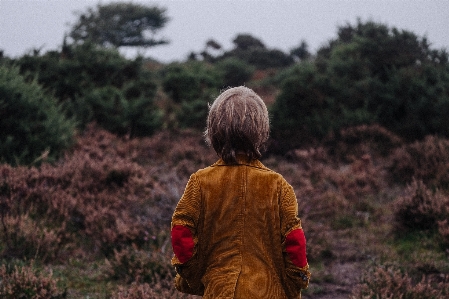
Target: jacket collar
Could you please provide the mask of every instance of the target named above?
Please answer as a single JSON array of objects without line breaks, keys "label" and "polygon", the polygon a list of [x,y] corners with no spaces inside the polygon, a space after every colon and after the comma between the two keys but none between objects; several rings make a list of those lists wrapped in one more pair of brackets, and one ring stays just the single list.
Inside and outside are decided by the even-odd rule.
[{"label": "jacket collar", "polygon": [[237,158],[237,164],[226,164],[221,158],[211,166],[227,166],[244,165],[259,168],[263,169],[267,169],[260,161],[256,159],[249,161],[247,160],[246,155],[244,155],[238,154],[236,158]]}]

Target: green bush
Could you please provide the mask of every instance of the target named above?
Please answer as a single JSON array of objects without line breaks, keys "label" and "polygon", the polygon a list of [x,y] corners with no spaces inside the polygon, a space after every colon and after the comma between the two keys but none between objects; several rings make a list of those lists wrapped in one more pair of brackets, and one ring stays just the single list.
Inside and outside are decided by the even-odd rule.
[{"label": "green bush", "polygon": [[184,101],[190,102],[206,96],[215,90],[215,89],[220,87],[220,82],[219,73],[212,67],[203,62],[192,61],[182,64],[178,63],[174,63],[167,66],[161,71],[162,79],[162,85],[164,92],[168,94],[175,103],[180,103]]},{"label": "green bush", "polygon": [[185,128],[194,128],[201,129],[205,128],[206,124],[206,120],[208,111],[208,102],[202,99],[198,99],[190,102],[182,102],[180,109],[177,114],[178,119],[180,127]]},{"label": "green bush", "polygon": [[73,116],[78,120],[78,124],[83,128],[90,122],[95,121],[115,133],[128,133],[132,136],[150,135],[161,126],[161,112],[154,104],[154,99],[157,87],[152,72],[144,67],[142,58],[129,60],[121,56],[116,50],[100,48],[90,43],[85,43],[78,46],[74,45],[64,46],[61,52],[49,52],[44,55],[26,55],[16,61],[24,74],[30,74],[37,77],[39,83],[55,96],[58,101],[65,107],[69,116]]},{"label": "green bush", "polygon": [[270,108],[270,113],[272,117],[272,136],[278,148],[276,150],[283,152],[307,143],[312,139],[325,137],[331,128],[335,127],[340,118],[329,117],[332,102],[327,99],[315,86],[325,83],[320,77],[314,64],[308,62],[304,62],[285,71],[278,76],[284,79],[281,84],[281,92],[274,103]]},{"label": "green bush", "polygon": [[249,64],[242,60],[234,57],[230,57],[222,60],[216,63],[217,70],[221,73],[222,81],[222,87],[234,87],[244,85],[249,82],[255,70],[255,68]]},{"label": "green bush", "polygon": [[293,64],[294,62],[293,58],[289,55],[279,50],[275,49],[253,49],[243,54],[241,58],[245,60],[250,64],[260,69],[274,68],[278,68],[287,67]]},{"label": "green bush", "polygon": [[0,66],[0,159],[11,164],[29,164],[34,162],[41,158],[55,159],[60,155],[62,151],[72,144],[75,126],[75,122],[65,116],[64,112],[53,98],[45,94],[43,89],[36,81],[28,82],[19,74],[18,68],[12,67]]},{"label": "green bush", "polygon": [[170,97],[173,102],[173,106],[179,126],[183,128],[187,127],[191,127],[199,129],[203,129],[208,109],[208,103],[213,101],[222,86],[219,72],[206,63],[194,61],[182,64],[177,63],[171,64],[166,67],[161,71],[162,81],[162,86],[165,93]]},{"label": "green bush", "polygon": [[341,129],[353,126],[378,124],[407,141],[414,141],[430,134],[449,136],[449,121],[447,117],[449,110],[449,90],[448,53],[443,50],[432,50],[425,38],[420,38],[412,33],[372,22],[361,23],[360,19],[356,25],[347,25],[339,28],[338,37],[319,49],[315,58],[293,66],[284,73],[281,91],[273,107],[273,136],[279,140],[294,140],[284,147],[296,146],[302,142],[299,138],[307,138],[309,134],[320,140],[329,133],[338,133]]},{"label": "green bush", "polygon": [[119,89],[112,86],[105,86],[107,87],[97,88],[85,96],[85,101],[89,108],[91,114],[90,119],[109,131],[121,135],[128,134],[132,137],[139,136],[147,136],[153,134],[157,129],[161,127],[162,119],[162,111],[158,109],[152,104],[152,100],[142,96],[134,98],[127,96],[128,91]]},{"label": "green bush", "polygon": [[199,82],[199,78],[192,72],[187,69],[181,65],[174,64],[166,67],[163,73],[163,78],[162,85],[163,89],[170,97],[175,103],[180,103],[184,100],[191,100],[199,97],[200,93]]},{"label": "green bush", "polygon": [[91,107],[93,113],[93,117],[100,126],[111,132],[122,134],[126,134],[127,122],[127,102],[121,90],[112,86],[107,86],[93,90],[90,94],[86,95],[86,101]]}]

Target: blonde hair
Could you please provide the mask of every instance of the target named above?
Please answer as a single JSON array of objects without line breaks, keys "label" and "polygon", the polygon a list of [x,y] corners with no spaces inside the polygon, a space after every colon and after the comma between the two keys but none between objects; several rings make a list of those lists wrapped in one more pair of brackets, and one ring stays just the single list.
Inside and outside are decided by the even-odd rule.
[{"label": "blonde hair", "polygon": [[255,159],[259,159],[267,141],[269,136],[269,118],[267,108],[262,99],[252,90],[243,86],[228,89],[221,93],[212,104],[209,109],[209,113],[207,119],[207,127],[205,133],[206,142],[213,147],[217,154],[228,164],[232,164],[237,162],[236,157],[237,153],[244,153],[249,161]]}]

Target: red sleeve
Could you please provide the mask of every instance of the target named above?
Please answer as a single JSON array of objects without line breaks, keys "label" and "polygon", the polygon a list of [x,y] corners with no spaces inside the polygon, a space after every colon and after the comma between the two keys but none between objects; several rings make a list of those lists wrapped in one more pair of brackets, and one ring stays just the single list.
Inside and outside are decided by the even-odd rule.
[{"label": "red sleeve", "polygon": [[176,256],[181,263],[185,263],[191,258],[193,254],[194,244],[193,236],[189,228],[181,225],[176,225],[172,228],[171,235],[173,251]]},{"label": "red sleeve", "polygon": [[288,233],[285,241],[286,251],[289,257],[295,266],[301,268],[307,266],[306,249],[306,241],[304,233],[302,229],[295,229]]}]

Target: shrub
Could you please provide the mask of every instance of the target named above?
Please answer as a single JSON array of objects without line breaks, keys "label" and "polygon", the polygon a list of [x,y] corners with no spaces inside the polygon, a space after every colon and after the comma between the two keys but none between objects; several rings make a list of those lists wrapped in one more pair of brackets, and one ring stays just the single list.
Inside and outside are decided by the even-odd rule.
[{"label": "shrub", "polygon": [[20,267],[15,265],[13,269],[3,264],[0,268],[0,297],[6,299],[15,299],[19,298],[28,299],[35,299],[39,298],[44,299],[52,299],[67,298],[66,291],[60,290],[57,285],[57,279],[53,278],[51,272],[47,275],[33,268],[33,263],[29,266],[24,266]]},{"label": "shrub", "polygon": [[250,49],[249,51],[239,52],[235,52],[237,56],[241,59],[246,61],[250,64],[260,69],[275,68],[281,68],[291,66],[294,62],[294,58],[278,49],[267,49],[257,48],[255,49]]},{"label": "shrub", "polygon": [[449,249],[449,222],[446,218],[445,220],[439,221],[438,224],[438,230],[439,234],[441,237],[441,243],[445,248]]},{"label": "shrub", "polygon": [[328,134],[331,128],[335,127],[336,118],[331,118],[323,112],[329,105],[325,100],[323,94],[312,86],[320,84],[321,80],[316,72],[316,66],[308,62],[292,66],[279,75],[284,79],[281,84],[281,90],[274,103],[270,108],[270,113],[272,117],[272,138],[274,141],[272,147],[272,151],[284,153],[295,148],[308,146],[313,141],[318,138],[322,138]]},{"label": "shrub", "polygon": [[338,134],[327,137],[325,141],[326,148],[330,149],[332,155],[336,158],[345,161],[352,161],[365,155],[387,157],[397,148],[402,145],[402,140],[396,135],[384,128],[376,124],[371,125],[363,125],[341,129]]},{"label": "shrub", "polygon": [[104,87],[95,89],[85,97],[85,101],[89,106],[92,116],[89,118],[94,121],[103,128],[113,133],[122,135],[127,134],[131,137],[142,136],[150,136],[162,126],[162,111],[154,106],[151,99],[141,96],[134,98],[127,94],[127,91],[111,86]]},{"label": "shrub", "polygon": [[440,281],[423,276],[423,278],[417,283],[413,283],[412,279],[407,273],[403,273],[399,270],[393,267],[381,266],[372,269],[364,275],[360,284],[354,289],[350,298],[354,299],[377,298],[399,298],[422,299],[445,299],[449,294],[449,276],[445,276]]},{"label": "shrub", "polygon": [[234,57],[252,65],[259,69],[276,68],[285,67],[294,63],[293,57],[277,49],[267,49],[262,41],[248,34],[238,34],[233,41],[235,46],[232,50],[224,53],[221,58]]},{"label": "shrub", "polygon": [[142,283],[156,283],[155,278],[164,279],[174,274],[173,269],[170,263],[170,257],[159,252],[151,252],[131,247],[119,251],[114,250],[114,257],[107,260],[108,270],[108,276],[113,279],[118,279],[130,283],[134,281]]},{"label": "shrub", "polygon": [[200,298],[197,296],[189,295],[182,293],[178,292],[174,287],[167,287],[167,283],[172,284],[172,279],[168,281],[164,280],[159,281],[157,284],[152,285],[145,283],[133,282],[129,287],[125,287],[121,286],[112,296],[112,299],[159,299],[157,298],[165,299]]},{"label": "shrub", "polygon": [[189,70],[180,65],[174,64],[166,67],[163,72],[163,76],[164,78],[162,84],[164,90],[170,97],[175,103],[180,103],[184,100],[192,100],[199,97],[199,91],[198,81],[194,73],[189,72]]},{"label": "shrub", "polygon": [[0,254],[12,258],[38,259],[43,262],[53,261],[56,258],[61,247],[62,235],[58,229],[51,229],[40,225],[27,214],[14,216],[9,215],[5,215],[0,215],[0,220],[2,221],[3,235],[1,239],[6,243],[6,247],[4,250],[0,250]]},{"label": "shrub", "polygon": [[133,244],[139,249],[153,246],[160,249],[163,245],[160,239],[168,239],[163,236],[170,221],[173,210],[180,197],[190,174],[198,169],[211,164],[217,159],[214,152],[206,147],[201,134],[185,131],[178,134],[167,132],[160,132],[151,138],[131,139],[127,137],[119,137],[97,127],[89,126],[78,138],[77,142],[67,156],[56,164],[43,163],[40,167],[14,167],[4,164],[0,166],[0,256],[23,258],[38,258],[45,262],[62,258],[76,251],[83,254],[112,256],[115,250],[119,252]]},{"label": "shrub", "polygon": [[[385,179],[387,174],[382,164],[377,162],[375,158],[368,154],[363,155],[360,157],[353,157],[351,163],[346,164],[336,163],[326,149],[322,147],[318,147],[307,150],[294,150],[289,152],[287,156],[296,163],[297,169],[288,181],[295,185],[298,180],[297,193],[298,198],[310,200],[309,215],[315,219],[333,219],[333,217],[344,214],[354,214],[353,217],[358,212],[367,212],[371,213],[373,209],[371,201],[386,187]],[[285,176],[289,176],[288,171],[282,172]]]},{"label": "shrub", "polygon": [[215,65],[218,70],[221,74],[222,87],[233,87],[247,84],[251,78],[255,70],[255,68],[246,62],[235,57],[230,57],[219,61]]},{"label": "shrub", "polygon": [[161,127],[160,118],[161,111],[154,105],[154,99],[157,87],[151,71],[144,66],[144,62],[142,58],[131,60],[122,57],[116,49],[101,48],[87,42],[80,45],[64,45],[61,52],[51,51],[42,56],[36,55],[32,56],[26,55],[16,61],[23,74],[29,73],[36,77],[39,83],[59,101],[66,109],[67,114],[76,118],[80,127],[84,128],[88,123],[95,121],[116,133],[128,133],[132,136],[148,136]]},{"label": "shrub", "polygon": [[[158,197],[167,192],[163,187],[154,188],[155,180],[151,174],[151,168],[144,168],[133,162],[128,148],[113,135],[105,131],[92,132],[88,130],[75,146],[72,153],[55,165],[43,164],[38,168],[12,167],[0,164],[0,203],[2,207],[0,215],[2,219],[0,237],[6,246],[0,254],[8,255],[24,253],[25,256],[38,252],[38,244],[44,245],[54,239],[46,253],[39,249],[39,255],[52,257],[58,254],[61,249],[68,250],[75,245],[93,252],[101,252],[107,255],[111,254],[115,248],[125,247],[133,243],[139,246],[149,243],[146,239],[147,234],[153,235],[157,225],[167,225],[168,219],[165,211],[154,211],[153,207],[160,204]],[[164,223],[157,223],[160,218],[164,218]],[[26,244],[26,249],[15,250]],[[34,233],[30,226],[35,226]]]},{"label": "shrub", "polygon": [[200,98],[199,100],[195,100],[188,102],[183,101],[177,114],[178,121],[181,128],[191,128],[204,129],[206,125],[206,120],[208,112],[208,103]]},{"label": "shrub", "polygon": [[378,194],[382,189],[386,187],[385,178],[387,175],[382,166],[374,163],[373,158],[367,154],[355,160],[349,165],[347,167],[343,167],[338,170],[329,173],[329,180],[336,185],[345,197],[347,199],[351,202],[352,207],[359,210],[364,208],[362,203],[364,198]]},{"label": "shrub", "polygon": [[182,64],[177,63],[169,65],[161,71],[162,78],[162,86],[165,93],[170,97],[173,102],[173,109],[178,122],[177,126],[183,128],[190,127],[198,129],[204,129],[208,109],[208,103],[213,101],[215,96],[217,95],[221,86],[218,72],[208,65],[202,62],[192,61]]},{"label": "shrub", "polygon": [[307,258],[309,262],[314,263],[318,263],[322,261],[334,257],[334,249],[327,233],[329,227],[306,219],[302,219],[305,228],[305,232],[307,240]]},{"label": "shrub", "polygon": [[398,199],[395,204],[394,211],[397,232],[419,230],[432,230],[438,228],[438,221],[442,221],[445,219],[449,218],[449,197],[439,191],[435,192],[429,190],[423,182],[418,180],[414,180],[407,189],[405,194]]},{"label": "shrub", "polygon": [[107,275],[113,279],[119,279],[132,284],[126,287],[120,286],[116,292],[114,292],[112,298],[119,299],[162,298],[198,298],[195,296],[189,295],[178,292],[175,288],[173,283],[175,274],[174,268],[170,264],[171,249],[167,254],[163,253],[164,249],[157,251],[150,252],[136,249],[135,247],[130,247],[119,252],[115,250],[114,258],[107,260]]},{"label": "shrub", "polygon": [[395,180],[404,183],[410,182],[414,178],[421,180],[427,185],[433,188],[438,188],[449,189],[449,140],[433,136],[427,136],[424,140],[415,142],[411,144],[407,144],[395,150],[391,157],[390,172]]},{"label": "shrub", "polygon": [[49,96],[45,95],[43,88],[34,81],[27,83],[23,77],[19,74],[18,68],[12,67],[0,66],[0,161],[4,161],[13,165],[22,164],[30,164],[37,161],[46,159],[53,160],[60,156],[62,151],[69,147],[72,143],[74,134],[75,122],[65,117],[64,113],[61,108],[54,99]]},{"label": "shrub", "polygon": [[143,284],[135,282],[133,282],[129,288],[126,288],[122,287],[114,294],[112,298],[117,299],[150,299],[157,298],[155,292],[152,288],[148,283],[143,283]]},{"label": "shrub", "polygon": [[191,61],[183,64],[178,63],[174,63],[167,66],[161,71],[162,78],[162,85],[164,92],[168,94],[175,103],[180,103],[184,101],[189,102],[199,99],[207,98],[211,91],[216,93],[216,89],[220,88],[220,84],[218,74],[214,69],[201,62]]},{"label": "shrub", "polygon": [[338,37],[319,49],[314,59],[297,64],[288,69],[283,77],[280,93],[273,107],[273,137],[282,142],[287,139],[283,146],[293,149],[311,137],[321,139],[331,132],[336,133],[344,128],[377,123],[406,140],[411,141],[419,140],[430,134],[437,134],[448,137],[448,118],[443,116],[449,113],[449,98],[448,53],[444,50],[432,50],[427,40],[412,33],[369,21],[363,24],[359,19],[355,26],[347,24],[338,29]]}]

